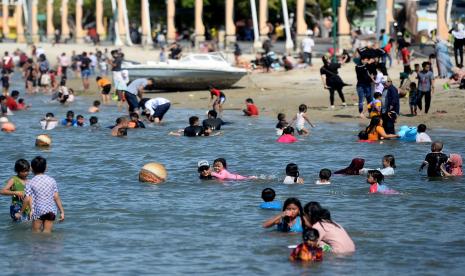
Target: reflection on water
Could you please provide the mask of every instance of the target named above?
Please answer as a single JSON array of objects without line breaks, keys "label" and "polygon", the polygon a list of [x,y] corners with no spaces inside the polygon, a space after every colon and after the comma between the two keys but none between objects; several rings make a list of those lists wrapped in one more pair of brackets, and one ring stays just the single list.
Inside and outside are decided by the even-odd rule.
[{"label": "reflection on water", "polygon": [[[126,138],[112,138],[107,129],[91,132],[85,128],[57,128],[50,132],[54,143],[49,150],[34,148],[35,136],[44,132],[39,125],[39,120],[47,112],[52,112],[61,119],[69,108],[89,119],[88,109],[91,99],[79,98],[70,108],[48,103],[46,96],[26,97],[33,105],[29,112],[19,112],[11,118],[19,130],[11,134],[0,133],[0,179],[5,180],[12,175],[14,162],[19,158],[31,159],[40,154],[48,159],[48,173],[57,180],[66,212],[66,222],[56,225],[53,235],[31,235],[28,224],[12,224],[8,216],[9,197],[0,198],[0,251],[3,255],[0,261],[5,274],[22,273],[56,273],[81,274],[83,268],[94,273],[157,274],[215,273],[230,274],[299,274],[306,272],[317,274],[387,274],[460,274],[464,267],[462,260],[465,252],[465,231],[463,218],[465,194],[463,177],[431,182],[417,170],[430,146],[393,141],[382,144],[367,144],[354,142],[359,129],[358,124],[319,124],[312,135],[293,145],[275,144],[274,120],[266,118],[242,118],[237,111],[227,111],[224,119],[232,123],[224,127],[224,136],[201,138],[168,137],[167,132],[186,126],[189,115],[204,116],[204,111],[171,109],[166,117],[166,125],[142,130],[131,130]],[[287,235],[261,228],[261,222],[275,213],[258,209],[261,190],[273,186],[280,201],[295,195],[304,202],[319,201],[331,210],[333,218],[347,229],[356,243],[357,251],[353,256],[339,257],[326,255],[323,263],[315,265],[292,264],[286,261],[290,250],[286,246],[300,242],[300,235]],[[354,156],[365,158],[367,167],[377,168],[384,154],[394,154],[398,165],[396,176],[387,179],[386,183],[403,194],[399,196],[369,195],[365,177],[358,176],[334,176],[330,186],[313,185],[321,168],[327,167],[334,171],[347,165]],[[259,175],[260,180],[236,182],[199,181],[196,172],[197,161],[203,159],[211,161],[218,157],[226,158],[230,171],[246,175]],[[138,171],[146,162],[162,162],[168,169],[168,181],[160,186],[138,183]],[[429,135],[445,142],[445,152],[463,152],[464,131],[434,130]],[[306,185],[280,185],[286,163],[297,162]],[[113,107],[104,107],[98,115],[101,126],[110,126],[118,115]]]}]

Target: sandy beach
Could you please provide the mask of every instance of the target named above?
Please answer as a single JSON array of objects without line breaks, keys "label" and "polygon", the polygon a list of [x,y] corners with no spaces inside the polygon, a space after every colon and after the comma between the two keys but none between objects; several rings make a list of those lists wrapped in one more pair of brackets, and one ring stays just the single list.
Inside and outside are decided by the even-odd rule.
[{"label": "sandy beach", "polygon": [[[285,113],[289,121],[297,111],[298,105],[303,103],[309,106],[308,115],[313,122],[329,122],[333,123],[342,122],[355,122],[365,126],[370,120],[358,118],[358,98],[355,91],[356,78],[353,63],[345,64],[340,71],[340,76],[347,83],[353,85],[344,88],[344,92],[348,106],[343,108],[337,94],[335,102],[336,106],[335,110],[329,109],[329,92],[323,88],[319,72],[322,60],[314,59],[314,66],[310,68],[267,73],[263,73],[259,70],[252,72],[239,81],[233,89],[224,90],[227,98],[224,108],[240,111],[244,106],[244,100],[249,97],[253,99],[261,111],[261,115],[275,117],[280,112]],[[465,108],[465,95],[463,91],[453,87],[447,91],[442,88],[446,80],[437,79],[435,84],[436,90],[432,98],[432,102],[429,114],[424,114],[420,111],[418,116],[411,116],[407,98],[401,98],[401,115],[398,119],[397,126],[405,125],[414,126],[423,123],[432,128],[465,129],[461,118]],[[151,97],[161,96],[170,99],[175,107],[199,109],[203,111],[209,109],[209,91],[203,91],[146,93],[146,96]],[[88,51],[95,51],[96,48],[90,45],[53,45],[43,44],[44,48],[50,61],[55,63],[55,56],[63,52],[70,54],[73,49],[77,52]],[[146,50],[135,46],[133,47],[121,47],[127,59],[141,62],[158,59],[158,50]],[[389,69],[390,76],[393,80],[395,86],[400,85],[399,74],[403,66],[394,62],[393,67]],[[26,45],[6,44],[0,47],[1,52],[7,50],[11,51],[16,48],[26,50]],[[69,86],[81,93],[82,85],[79,79],[70,79]],[[91,92],[85,94],[97,99],[98,95],[95,81],[91,81]],[[412,63],[422,63],[423,59],[416,59]],[[225,54],[228,60],[232,60],[232,54]],[[246,59],[254,57],[247,55]]]}]

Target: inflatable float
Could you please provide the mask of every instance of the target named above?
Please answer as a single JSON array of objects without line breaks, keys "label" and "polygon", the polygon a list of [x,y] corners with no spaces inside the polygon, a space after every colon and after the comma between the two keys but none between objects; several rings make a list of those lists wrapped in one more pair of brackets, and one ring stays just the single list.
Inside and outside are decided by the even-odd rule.
[{"label": "inflatable float", "polygon": [[146,182],[150,183],[157,184],[164,182],[167,178],[167,172],[165,168],[162,164],[156,163],[148,163],[143,166],[139,173],[139,181],[142,182]]},{"label": "inflatable float", "polygon": [[15,125],[13,123],[9,122],[6,122],[1,124],[1,131],[8,132],[14,132],[16,129]]},{"label": "inflatable float", "polygon": [[401,125],[399,132],[397,133],[400,137],[399,139],[403,141],[412,142],[416,142],[417,128],[415,127],[404,126],[406,125],[402,126]]},{"label": "inflatable float", "polygon": [[51,146],[52,141],[50,136],[47,134],[41,134],[36,137],[35,144],[38,147],[47,147]]}]

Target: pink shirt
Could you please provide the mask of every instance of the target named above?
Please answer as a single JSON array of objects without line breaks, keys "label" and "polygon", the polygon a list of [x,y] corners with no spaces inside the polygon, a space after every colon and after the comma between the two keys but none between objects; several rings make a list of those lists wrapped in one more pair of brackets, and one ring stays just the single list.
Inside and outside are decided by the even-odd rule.
[{"label": "pink shirt", "polygon": [[277,142],[282,143],[293,143],[298,141],[297,138],[290,134],[284,134],[280,136],[277,140]]},{"label": "pink shirt", "polygon": [[320,236],[318,241],[321,247],[324,242],[332,247],[332,253],[339,254],[350,253],[355,252],[355,245],[352,240],[349,236],[347,232],[339,225],[337,226],[331,223],[322,221],[323,222],[318,222],[311,227],[318,230]]},{"label": "pink shirt", "polygon": [[224,169],[218,173],[216,172],[212,172],[211,174],[212,176],[222,180],[243,180],[249,178],[237,174],[233,174],[229,172],[225,169]]}]

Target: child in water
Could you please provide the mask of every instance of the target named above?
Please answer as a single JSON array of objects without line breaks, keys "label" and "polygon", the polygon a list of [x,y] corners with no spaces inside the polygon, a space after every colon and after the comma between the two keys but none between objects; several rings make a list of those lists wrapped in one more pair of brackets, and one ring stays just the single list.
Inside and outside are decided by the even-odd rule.
[{"label": "child in water", "polygon": [[432,143],[431,148],[431,152],[426,155],[425,159],[421,165],[419,171],[421,171],[426,165],[428,166],[427,173],[428,177],[438,177],[442,176],[441,166],[447,162],[448,158],[442,151],[443,147],[443,143],[438,141],[436,141]]},{"label": "child in water", "polygon": [[319,176],[319,180],[317,180],[315,184],[320,185],[326,185],[331,184],[330,180],[331,174],[332,176],[331,170],[325,168],[321,170],[320,169]]},{"label": "child in water", "polygon": [[462,159],[461,155],[457,154],[450,154],[448,159],[446,165],[442,164],[441,166],[441,170],[445,177],[446,176],[461,176],[463,175],[462,166]]},{"label": "child in water", "polygon": [[[396,168],[395,161],[395,159],[393,155],[385,155],[382,160],[383,169],[378,168],[377,170],[378,170],[385,176],[390,176],[395,174],[394,168],[395,169]],[[364,168],[360,170],[360,174],[362,175],[367,173],[367,172],[372,169]]]},{"label": "child in water", "polygon": [[269,228],[277,224],[277,230],[281,232],[303,232],[302,222],[302,218],[303,210],[300,201],[296,198],[287,198],[283,205],[282,213],[264,222],[262,226],[265,228]]},{"label": "child in water", "polygon": [[254,103],[253,99],[249,98],[248,97],[245,101],[246,105],[246,109],[243,109],[243,112],[245,116],[258,116],[259,114],[258,108],[257,107]]},{"label": "child in water", "polygon": [[198,162],[198,168],[199,178],[202,180],[210,180],[214,178],[212,177],[209,162],[206,160],[202,160]]},{"label": "child in water", "polygon": [[77,126],[77,121],[78,120],[74,119],[74,112],[70,110],[70,111],[67,112],[66,117],[66,118],[61,121],[61,124],[64,126],[68,127],[73,126]]},{"label": "child in water", "polygon": [[[20,211],[23,205],[24,191],[27,179],[30,169],[30,165],[28,161],[24,159],[20,159],[15,162],[14,169],[17,175],[12,177],[6,182],[6,184],[0,192],[0,194],[8,196],[12,196],[12,200],[10,208],[10,216],[14,221],[18,221],[27,218],[16,218],[15,214]],[[29,209],[25,209],[25,214],[28,215],[29,213]]]},{"label": "child in water", "polygon": [[262,198],[264,202],[261,203],[259,207],[262,209],[275,210],[281,210],[282,206],[281,202],[277,201],[274,201],[276,195],[274,190],[271,188],[266,188],[262,191],[261,195],[261,199]]},{"label": "child in water", "polygon": [[294,128],[290,126],[286,126],[282,131],[282,135],[276,140],[276,142],[281,143],[293,143],[298,141],[298,140],[294,135]]},{"label": "child in water", "polygon": [[289,163],[286,167],[286,176],[283,182],[283,184],[304,184],[304,179],[300,177],[299,176],[299,170],[297,165],[293,163]]},{"label": "child in water", "polygon": [[77,123],[76,121],[76,126],[81,127],[87,126],[85,124],[85,118],[81,115],[77,115],[76,119]]},{"label": "child in water", "polygon": [[130,113],[130,121],[128,125],[129,128],[145,128],[145,124],[139,119],[139,114],[135,112],[131,112],[133,113]]},{"label": "child in water", "polygon": [[40,121],[41,126],[43,130],[50,130],[54,129],[57,125],[58,124],[58,120],[54,117],[54,114],[49,112],[49,113],[46,114],[45,118]]},{"label": "child in water", "polygon": [[276,126],[276,131],[277,135],[281,136],[283,134],[283,130],[288,126],[288,122],[286,120],[286,115],[283,113],[279,113],[277,116],[278,122]]},{"label": "child in water", "polygon": [[318,230],[311,228],[306,228],[302,234],[303,243],[299,244],[291,253],[290,258],[289,256],[290,261],[299,261],[297,260],[308,262],[319,261],[323,261],[323,249],[318,246],[319,233]]},{"label": "child in water", "polygon": [[96,99],[93,103],[93,104],[90,108],[89,106],[88,112],[91,113],[96,113],[100,111],[99,106],[100,108],[101,102],[97,100]]},{"label": "child in water", "polygon": [[431,143],[432,141],[430,137],[426,132],[427,126],[423,124],[419,124],[417,128],[416,142],[419,143]]},{"label": "child in water", "polygon": [[222,180],[237,180],[252,179],[256,177],[250,177],[242,176],[238,174],[233,174],[227,171],[227,164],[225,159],[223,158],[219,158],[214,160],[213,167],[213,172],[211,172],[211,175],[216,178]]},{"label": "child in water", "polygon": [[369,170],[367,176],[367,181],[370,185],[369,193],[393,194],[398,194],[398,192],[389,188],[385,185],[381,184],[383,182],[384,178],[383,174],[380,171],[376,170]]},{"label": "child in water", "polygon": [[60,212],[60,222],[64,221],[65,217],[64,210],[58,191],[57,183],[53,178],[44,174],[47,168],[46,159],[40,156],[38,156],[31,161],[32,170],[35,176],[26,184],[25,193],[24,204],[19,212],[14,215],[18,220],[25,211],[33,206],[31,217],[33,221],[32,224],[32,231],[37,232],[50,233],[53,228],[53,221],[55,220],[57,213],[57,206]]},{"label": "child in water", "polygon": [[307,106],[305,104],[301,104],[299,107],[299,111],[289,124],[292,125],[295,121],[295,124],[298,134],[306,136],[310,134],[309,130],[305,128],[305,122],[307,122],[311,127],[315,127],[309,120],[306,114],[307,110]]}]

